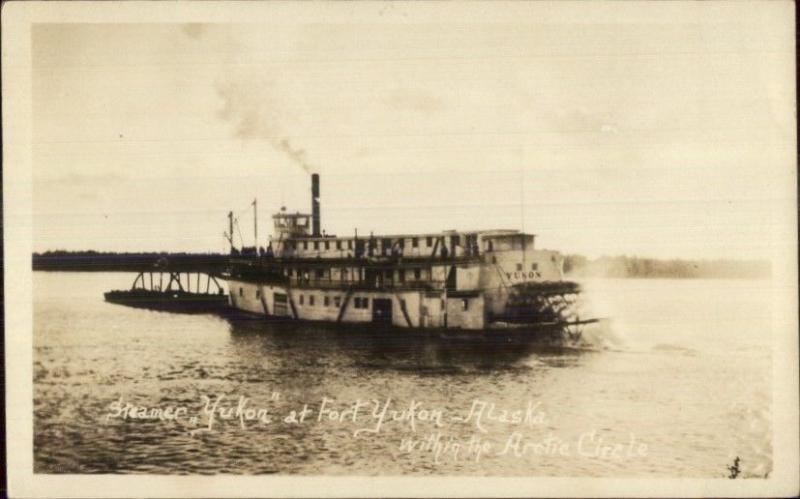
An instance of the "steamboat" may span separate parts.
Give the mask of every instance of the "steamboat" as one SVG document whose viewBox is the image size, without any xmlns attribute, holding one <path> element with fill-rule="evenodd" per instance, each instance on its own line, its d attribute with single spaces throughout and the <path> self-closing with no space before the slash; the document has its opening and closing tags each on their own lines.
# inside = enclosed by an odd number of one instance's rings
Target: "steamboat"
<svg viewBox="0 0 800 499">
<path fill-rule="evenodd" d="M 582 327 L 597 320 L 580 318 L 576 311 L 576 300 L 580 291 L 578 284 L 563 279 L 563 258 L 558 252 L 535 248 L 535 235 L 513 230 L 446 231 L 435 233 L 373 235 L 334 236 L 321 231 L 320 182 L 318 173 L 311 176 L 311 213 L 287 212 L 285 208 L 272 216 L 274 230 L 266 248 L 246 247 L 238 249 L 233 246 L 233 214 L 229 213 L 229 230 L 226 236 L 231 244 L 229 266 L 221 276 L 228 282 L 229 305 L 238 311 L 278 320 L 315 321 L 338 324 L 368 324 L 415 330 L 434 330 L 444 334 L 532 333 L 539 337 L 579 339 Z"/>
</svg>

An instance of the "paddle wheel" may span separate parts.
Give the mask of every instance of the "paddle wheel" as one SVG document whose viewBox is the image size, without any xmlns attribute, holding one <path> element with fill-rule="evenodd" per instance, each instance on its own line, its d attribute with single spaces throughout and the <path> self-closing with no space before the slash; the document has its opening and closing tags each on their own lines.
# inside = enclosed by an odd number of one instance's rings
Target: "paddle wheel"
<svg viewBox="0 0 800 499">
<path fill-rule="evenodd" d="M 582 319 L 580 315 L 580 287 L 577 283 L 568 281 L 558 281 L 554 282 L 532 282 L 515 285 L 510 288 L 505 313 L 493 319 L 519 327 L 529 327 L 554 339 L 567 339 L 575 342 L 580 339 L 584 325 L 598 322 L 598 319 Z"/>
</svg>

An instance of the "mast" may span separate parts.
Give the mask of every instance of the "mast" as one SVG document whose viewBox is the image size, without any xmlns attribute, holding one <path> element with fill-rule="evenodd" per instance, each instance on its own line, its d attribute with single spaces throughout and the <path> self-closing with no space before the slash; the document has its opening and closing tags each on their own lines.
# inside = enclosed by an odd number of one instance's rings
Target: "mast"
<svg viewBox="0 0 800 499">
<path fill-rule="evenodd" d="M 525 200 L 524 196 L 525 176 L 525 171 L 524 160 L 525 156 L 524 151 L 524 146 L 518 149 L 518 158 L 520 169 L 520 209 L 521 231 L 522 262 L 523 269 L 525 269 L 527 265 L 525 257 L 526 247 L 525 236 Z"/>
<path fill-rule="evenodd" d="M 230 250 L 232 254 L 233 252 L 234 247 L 233 240 L 233 212 L 229 210 L 228 216 L 229 222 L 229 226 L 228 237 L 230 245 Z"/>
<path fill-rule="evenodd" d="M 258 232 L 257 209 L 257 199 L 254 199 L 253 204 L 252 202 L 254 213 L 254 235 L 255 241 L 254 246 L 257 252 L 258 244 Z"/>
</svg>

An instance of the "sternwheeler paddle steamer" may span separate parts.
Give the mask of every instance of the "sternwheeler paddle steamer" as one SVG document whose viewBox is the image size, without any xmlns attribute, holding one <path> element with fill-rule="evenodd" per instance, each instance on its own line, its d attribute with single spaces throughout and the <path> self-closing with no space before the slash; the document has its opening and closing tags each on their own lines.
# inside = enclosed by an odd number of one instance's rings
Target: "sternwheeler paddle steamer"
<svg viewBox="0 0 800 499">
<path fill-rule="evenodd" d="M 417 330 L 435 330 L 447 333 L 471 334 L 499 332 L 532 333 L 538 336 L 577 338 L 583 326 L 597 320 L 580 318 L 576 312 L 575 301 L 580 291 L 577 283 L 563 280 L 563 256 L 555 251 L 536 249 L 534 235 L 512 230 L 450 231 L 416 234 L 335 236 L 321 232 L 320 188 L 319 175 L 312 174 L 311 213 L 288 212 L 283 208 L 273 216 L 274 231 L 266 248 L 233 248 L 233 214 L 229 213 L 229 231 L 226 235 L 231 243 L 230 265 L 222 276 L 228 282 L 229 304 L 236 310 L 273 319 L 348 324 L 369 324 Z"/>
</svg>

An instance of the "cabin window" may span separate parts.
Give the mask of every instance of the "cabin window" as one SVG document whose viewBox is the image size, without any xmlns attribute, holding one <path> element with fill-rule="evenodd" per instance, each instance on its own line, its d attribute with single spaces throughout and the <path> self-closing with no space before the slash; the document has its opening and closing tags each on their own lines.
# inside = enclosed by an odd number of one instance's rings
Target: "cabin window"
<svg viewBox="0 0 800 499">
<path fill-rule="evenodd" d="M 316 278 L 320 279 L 324 278 L 325 271 L 323 270 L 325 269 L 317 269 L 315 274 L 316 276 Z"/>
<path fill-rule="evenodd" d="M 341 279 L 342 281 L 346 281 L 348 277 L 348 273 L 347 269 L 342 269 L 341 272 Z"/>
<path fill-rule="evenodd" d="M 326 307 L 330 305 L 330 299 L 328 295 L 324 296 L 324 306 L 326 306 Z"/>
<path fill-rule="evenodd" d="M 522 263 L 517 263 L 516 266 L 516 270 L 518 271 L 522 271 L 523 269 Z"/>
<path fill-rule="evenodd" d="M 334 306 L 338 308 L 341 306 L 341 299 L 339 296 L 335 296 L 334 299 Z"/>
<path fill-rule="evenodd" d="M 488 242 L 487 240 L 487 251 L 493 251 L 493 241 L 489 240 Z"/>
<path fill-rule="evenodd" d="M 496 256 L 492 256 L 492 263 L 494 264 L 498 263 L 497 262 Z"/>
<path fill-rule="evenodd" d="M 531 265 L 531 269 L 534 271 L 538 270 L 538 263 L 532 263 Z"/>
<path fill-rule="evenodd" d="M 302 305 L 304 304 L 304 295 L 301 294 L 299 297 L 299 304 Z"/>
<path fill-rule="evenodd" d="M 406 270 L 399 270 L 398 273 L 398 278 L 401 283 L 405 282 L 405 276 L 406 278 L 405 271 Z"/>
<path fill-rule="evenodd" d="M 421 269 L 414 269 L 414 276 L 415 280 L 419 280 L 421 277 Z"/>
<path fill-rule="evenodd" d="M 319 248 L 319 241 L 314 241 L 313 244 L 313 248 L 314 250 L 318 250 Z"/>
<path fill-rule="evenodd" d="M 324 246 L 325 250 L 329 250 L 330 248 L 330 246 L 329 241 L 325 241 Z"/>
<path fill-rule="evenodd" d="M 419 239 L 416 237 L 415 237 L 411 239 L 413 249 L 418 247 Z"/>
<path fill-rule="evenodd" d="M 342 242 L 337 240 L 336 243 L 336 248 L 337 250 L 341 250 L 342 248 Z"/>
<path fill-rule="evenodd" d="M 261 297 L 261 293 L 259 289 L 257 289 L 255 295 L 256 299 L 259 299 Z"/>
<path fill-rule="evenodd" d="M 359 309 L 357 308 L 361 308 L 361 298 L 359 297 L 355 297 L 354 300 L 354 308 Z"/>
<path fill-rule="evenodd" d="M 393 275 L 393 272 L 390 270 L 386 270 L 384 274 L 386 279 L 391 279 Z"/>
<path fill-rule="evenodd" d="M 315 297 L 314 295 L 310 295 L 309 298 L 309 306 L 314 306 L 315 304 Z"/>
<path fill-rule="evenodd" d="M 303 244 L 303 249 L 306 250 L 308 249 L 308 241 L 304 241 Z"/>
<path fill-rule="evenodd" d="M 460 236 L 458 235 L 454 235 L 456 236 L 451 236 L 451 246 L 455 246 L 460 245 Z"/>
<path fill-rule="evenodd" d="M 401 238 L 397 240 L 397 244 L 400 249 L 404 249 L 405 247 L 405 239 L 403 238 Z"/>
<path fill-rule="evenodd" d="M 462 298 L 462 309 L 463 311 L 467 311 L 469 308 L 469 300 L 468 298 L 464 298 L 463 300 Z"/>
<path fill-rule="evenodd" d="M 426 243 L 427 247 L 431 247 L 433 244 L 433 238 L 429 236 L 427 237 L 426 238 Z"/>
<path fill-rule="evenodd" d="M 349 249 L 353 249 L 353 240 L 348 240 L 347 243 L 347 248 Z"/>
<path fill-rule="evenodd" d="M 243 289 L 241 286 L 239 289 L 239 295 L 240 297 L 243 296 Z"/>
</svg>

